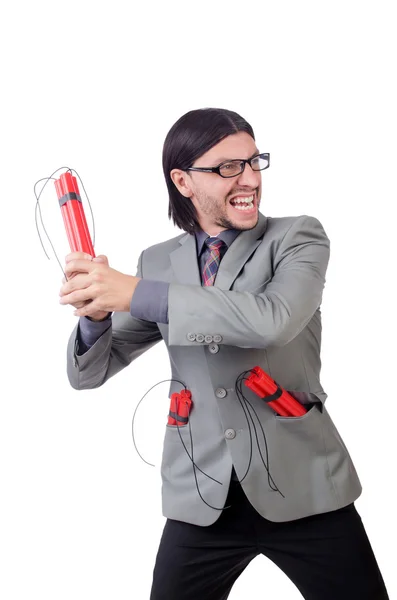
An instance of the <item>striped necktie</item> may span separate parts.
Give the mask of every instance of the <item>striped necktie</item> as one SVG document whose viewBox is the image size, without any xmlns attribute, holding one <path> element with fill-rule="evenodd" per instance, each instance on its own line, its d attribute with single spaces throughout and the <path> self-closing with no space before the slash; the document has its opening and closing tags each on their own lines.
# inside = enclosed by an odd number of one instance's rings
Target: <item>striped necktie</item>
<svg viewBox="0 0 397 600">
<path fill-rule="evenodd" d="M 215 279 L 218 269 L 220 261 L 220 251 L 225 242 L 218 238 L 212 238 L 210 237 L 205 240 L 205 244 L 206 244 L 210 252 L 208 257 L 203 268 L 203 286 L 213 286 Z"/>
</svg>

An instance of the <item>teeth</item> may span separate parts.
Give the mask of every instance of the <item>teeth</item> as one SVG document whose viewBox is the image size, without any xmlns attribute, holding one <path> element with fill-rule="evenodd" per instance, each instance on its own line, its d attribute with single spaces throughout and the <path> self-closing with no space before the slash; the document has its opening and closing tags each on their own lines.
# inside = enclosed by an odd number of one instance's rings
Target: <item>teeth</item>
<svg viewBox="0 0 397 600">
<path fill-rule="evenodd" d="M 247 211 L 252 209 L 253 208 L 253 204 L 252 203 L 246 206 L 234 206 L 234 208 L 240 211 Z"/>
<path fill-rule="evenodd" d="M 254 198 L 253 194 L 252 196 L 248 197 L 237 197 L 233 199 L 233 202 L 236 203 L 252 203 Z"/>
<path fill-rule="evenodd" d="M 245 211 L 253 209 L 254 204 L 253 206 L 254 195 L 253 195 L 249 197 L 237 197 L 233 199 L 232 200 L 233 206 L 238 210 L 242 211 L 247 210 Z M 242 205 L 240 206 L 237 205 Z"/>
</svg>

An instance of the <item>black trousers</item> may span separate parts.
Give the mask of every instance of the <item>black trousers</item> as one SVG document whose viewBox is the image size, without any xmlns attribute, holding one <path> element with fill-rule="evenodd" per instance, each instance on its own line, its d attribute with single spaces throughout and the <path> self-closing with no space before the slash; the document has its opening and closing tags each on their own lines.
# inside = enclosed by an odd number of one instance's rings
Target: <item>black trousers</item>
<svg viewBox="0 0 397 600">
<path fill-rule="evenodd" d="M 360 517 L 353 503 L 335 511 L 287 522 L 272 522 L 265 519 L 252 507 L 238 482 L 232 482 L 226 504 L 232 506 L 224 511 L 212 526 L 203 527 L 168 519 L 164 528 L 155 563 L 150 600 L 226 600 L 236 580 L 253 558 L 261 553 L 276 564 L 296 586 L 306 600 L 388 600 L 388 595 L 372 549 Z M 268 597 L 264 591 L 263 600 Z"/>
</svg>

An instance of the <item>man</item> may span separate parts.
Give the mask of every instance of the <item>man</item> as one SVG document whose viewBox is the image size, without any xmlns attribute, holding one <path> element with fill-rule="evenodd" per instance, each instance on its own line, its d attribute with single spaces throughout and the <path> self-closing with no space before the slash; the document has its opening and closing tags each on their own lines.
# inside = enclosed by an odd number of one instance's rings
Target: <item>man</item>
<svg viewBox="0 0 397 600">
<path fill-rule="evenodd" d="M 69 339 L 67 374 L 74 389 L 97 388 L 162 339 L 169 351 L 173 382 L 169 395 L 186 387 L 191 393 L 191 408 L 183 414 L 170 409 L 170 421 L 166 426 L 162 464 L 163 515 L 167 518 L 154 569 L 151 600 L 226 600 L 236 579 L 254 557 L 262 552 L 284 571 L 307 600 L 380 600 L 388 597 L 376 560 L 354 503 L 361 493 L 360 482 L 348 452 L 324 405 L 327 396 L 320 384 L 321 302 L 329 256 L 329 240 L 320 222 L 312 216 L 269 218 L 260 213 L 262 171 L 269 166 L 270 157 L 257 146 L 252 128 L 241 116 L 228 110 L 204 109 L 187 112 L 169 131 L 163 148 L 163 167 L 170 198 L 169 215 L 184 234 L 146 249 L 139 256 L 137 276 L 125 275 L 109 267 L 106 257 L 94 258 L 76 253 L 68 255 L 64 273 L 71 278 L 61 287 L 61 303 L 74 305 L 80 319 Z M 282 416 L 242 382 L 257 365 L 305 407 L 303 416 Z M 265 585 L 258 597 L 267 598 Z"/>
</svg>

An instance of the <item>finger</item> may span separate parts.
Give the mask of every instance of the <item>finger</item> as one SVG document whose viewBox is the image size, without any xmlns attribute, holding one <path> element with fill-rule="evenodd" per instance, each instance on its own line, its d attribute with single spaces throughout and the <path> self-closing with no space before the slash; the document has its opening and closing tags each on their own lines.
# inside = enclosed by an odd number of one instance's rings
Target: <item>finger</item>
<svg viewBox="0 0 397 600">
<path fill-rule="evenodd" d="M 89 260 L 91 261 L 93 257 L 90 254 L 82 252 L 70 252 L 65 258 L 66 263 L 68 263 L 74 260 Z"/>
<path fill-rule="evenodd" d="M 92 300 L 93 296 L 93 292 L 91 286 L 85 289 L 80 289 L 64 295 L 60 297 L 59 304 L 71 304 L 73 305 L 79 302 L 87 301 L 88 300 Z"/>
<path fill-rule="evenodd" d="M 91 302 L 87 302 L 82 308 L 76 309 L 73 313 L 74 315 L 79 317 L 90 316 L 101 310 L 104 310 L 97 306 L 97 300 L 92 300 Z"/>
<path fill-rule="evenodd" d="M 64 277 L 62 280 L 63 285 L 65 283 L 71 279 L 76 275 L 79 273 L 71 273 L 67 276 L 67 279 Z"/>
<path fill-rule="evenodd" d="M 76 309 L 79 309 L 85 306 L 91 302 L 93 301 L 91 299 L 87 301 L 74 303 L 72 306 Z"/>
<path fill-rule="evenodd" d="M 73 276 L 78 273 L 90 273 L 93 269 L 97 267 L 91 260 L 76 259 L 67 263 L 64 270 L 67 277 Z"/>
<path fill-rule="evenodd" d="M 93 258 L 93 262 L 97 262 L 108 265 L 109 267 L 108 259 L 105 255 L 98 255 L 98 256 Z"/>
<path fill-rule="evenodd" d="M 92 275 L 85 273 L 79 273 L 75 275 L 75 277 L 70 279 L 64 283 L 60 289 L 59 295 L 65 295 L 70 293 L 76 290 L 84 289 L 90 286 L 92 282 Z"/>
<path fill-rule="evenodd" d="M 86 302 L 76 302 L 78 303 L 74 303 L 73 306 L 75 309 L 79 309 L 83 307 L 88 303 Z"/>
</svg>

